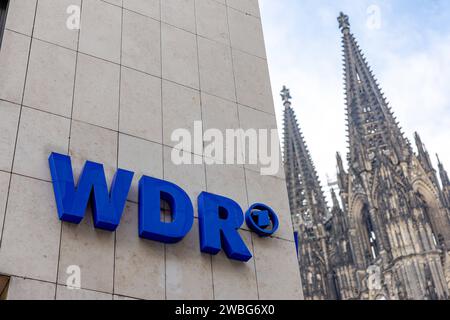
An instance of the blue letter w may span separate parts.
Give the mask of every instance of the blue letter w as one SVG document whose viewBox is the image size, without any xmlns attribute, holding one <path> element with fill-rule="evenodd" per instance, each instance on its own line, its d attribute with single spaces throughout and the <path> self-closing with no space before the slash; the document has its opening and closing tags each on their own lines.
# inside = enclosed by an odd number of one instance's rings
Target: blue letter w
<svg viewBox="0 0 450 320">
<path fill-rule="evenodd" d="M 120 222 L 134 173 L 120 169 L 119 168 L 113 180 L 110 193 L 109 193 L 105 175 L 103 165 L 88 161 L 86 162 L 76 187 L 74 181 L 71 160 L 69 156 L 53 153 L 49 156 L 49 162 L 58 213 L 60 220 L 77 224 L 81 222 L 85 215 L 89 199 L 93 194 L 92 205 L 94 220 L 94 224 L 96 228 L 104 229 L 110 231 L 115 231 Z"/>
</svg>

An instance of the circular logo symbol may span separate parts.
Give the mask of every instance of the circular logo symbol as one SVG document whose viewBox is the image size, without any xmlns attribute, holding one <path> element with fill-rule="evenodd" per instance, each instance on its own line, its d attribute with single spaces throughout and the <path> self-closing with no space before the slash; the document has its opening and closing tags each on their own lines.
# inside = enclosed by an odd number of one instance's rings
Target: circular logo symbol
<svg viewBox="0 0 450 320">
<path fill-rule="evenodd" d="M 257 203 L 252 205 L 247 211 L 245 215 L 246 221 L 247 226 L 261 237 L 267 237 L 273 235 L 278 229 L 279 225 L 279 221 L 277 216 L 273 209 L 266 205 Z"/>
</svg>

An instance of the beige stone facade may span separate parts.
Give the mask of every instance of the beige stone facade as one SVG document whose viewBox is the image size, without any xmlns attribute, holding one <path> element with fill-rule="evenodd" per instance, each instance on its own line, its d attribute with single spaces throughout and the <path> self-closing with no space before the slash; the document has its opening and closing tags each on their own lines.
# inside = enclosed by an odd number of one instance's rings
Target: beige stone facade
<svg viewBox="0 0 450 320">
<path fill-rule="evenodd" d="M 283 169 L 275 176 L 261 176 L 257 167 L 246 165 L 193 165 L 175 166 L 169 157 L 174 145 L 169 136 L 175 128 L 192 128 L 194 121 L 203 121 L 203 125 L 215 128 L 277 128 L 258 4 L 257 0 L 11 0 L 0 55 L 0 272 L 2 280 L 9 279 L 8 299 L 302 299 L 301 286 Z M 263 202 L 274 208 L 281 220 L 280 231 L 272 238 L 263 239 L 244 228 L 240 231 L 254 257 L 247 263 L 231 261 L 223 253 L 213 256 L 200 253 L 197 220 L 188 236 L 178 244 L 170 245 L 139 239 L 137 228 L 137 182 L 141 174 L 163 179 L 179 184 L 189 195 L 197 212 L 196 198 L 202 190 L 230 197 L 239 203 L 244 211 L 254 202 Z M 80 225 L 61 223 L 58 218 L 47 158 L 53 152 L 71 155 L 76 181 L 86 160 L 103 163 L 109 183 L 118 167 L 137 172 L 118 231 L 112 233 L 94 228 L 90 211 Z M 81 290 L 66 289 L 69 267 L 74 265 L 81 268 Z M 70 30 L 66 25 L 69 15 L 67 8 L 73 5 L 81 8 L 81 30 Z"/>
</svg>

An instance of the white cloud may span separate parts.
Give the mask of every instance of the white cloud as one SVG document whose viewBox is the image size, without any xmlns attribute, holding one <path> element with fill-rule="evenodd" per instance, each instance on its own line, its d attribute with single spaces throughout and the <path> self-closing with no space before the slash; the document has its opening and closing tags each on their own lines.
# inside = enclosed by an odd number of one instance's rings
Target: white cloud
<svg viewBox="0 0 450 320">
<path fill-rule="evenodd" d="M 450 164 L 450 150 L 449 146 L 450 130 L 450 37 L 444 37 L 434 36 L 429 46 L 421 50 L 400 56 L 391 55 L 387 58 L 385 67 L 381 71 L 381 82 L 385 89 L 386 95 L 391 102 L 395 112 L 409 137 L 412 137 L 413 131 L 418 131 L 432 156 L 435 161 L 434 153 L 439 153 L 444 164 Z"/>
<path fill-rule="evenodd" d="M 278 92 L 284 84 L 291 89 L 295 110 L 323 184 L 326 188 L 326 174 L 335 175 L 335 152 L 340 151 L 345 158 L 347 150 L 345 127 L 345 111 L 342 72 L 342 59 L 340 33 L 337 26 L 336 17 L 341 10 L 349 14 L 353 31 L 367 57 L 369 62 L 409 139 L 412 140 L 414 131 L 418 131 L 432 156 L 437 152 L 450 171 L 450 148 L 447 147 L 450 130 L 450 32 L 433 29 L 431 16 L 427 18 L 424 14 L 433 14 L 437 6 L 432 6 L 428 12 L 403 13 L 393 5 L 403 2 L 375 1 L 342 0 L 338 3 L 334 1 L 286 0 L 280 1 L 260 0 L 272 84 L 279 127 L 282 128 L 282 107 Z M 368 6 L 375 3 L 381 7 L 382 28 L 378 30 L 368 29 L 366 23 Z M 431 21 L 427 27 L 420 25 L 420 21 Z"/>
</svg>

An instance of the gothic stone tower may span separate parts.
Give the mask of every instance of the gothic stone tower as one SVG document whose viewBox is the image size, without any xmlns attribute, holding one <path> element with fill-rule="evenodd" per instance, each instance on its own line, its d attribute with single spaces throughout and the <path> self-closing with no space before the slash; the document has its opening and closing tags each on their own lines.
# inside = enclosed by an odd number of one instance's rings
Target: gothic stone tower
<svg viewBox="0 0 450 320">
<path fill-rule="evenodd" d="M 440 160 L 437 155 L 438 163 L 439 173 L 442 186 L 441 193 L 441 197 L 443 205 L 449 213 L 450 211 L 450 180 L 448 174 Z M 444 256 L 443 260 L 446 279 L 449 289 L 450 289 L 450 248 L 446 246 L 444 249 Z"/>
<path fill-rule="evenodd" d="M 339 202 L 334 189 L 331 189 L 331 193 L 333 202 L 333 206 L 331 212 L 332 216 L 327 224 L 327 228 L 329 240 L 328 241 L 327 256 L 328 254 L 331 266 L 331 276 L 334 282 L 336 290 L 336 298 L 344 300 L 354 299 L 358 293 L 359 283 L 357 283 L 356 274 L 355 261 L 352 244 L 350 240 L 349 231 L 350 233 L 348 217 L 345 210 L 342 209 Z M 340 155 L 338 155 L 338 161 L 340 161 Z"/>
<path fill-rule="evenodd" d="M 299 235 L 299 262 L 305 299 L 316 300 L 335 299 L 336 297 L 328 259 L 328 239 L 325 225 L 325 221 L 329 218 L 329 213 L 323 192 L 313 163 L 290 102 L 291 97 L 288 89 L 284 87 L 281 93 L 284 105 L 284 159 L 286 178 L 289 196 L 290 206 L 294 227 Z"/>
<path fill-rule="evenodd" d="M 448 208 L 450 208 L 450 180 L 448 174 L 440 160 L 438 156 L 438 164 L 440 177 L 442 184 L 442 198 L 444 205 Z"/>
<path fill-rule="evenodd" d="M 344 169 L 342 162 L 338 157 L 338 177 L 344 208 L 347 233 L 353 261 L 347 260 L 347 266 L 354 264 L 356 280 L 353 298 L 382 299 L 448 299 L 448 287 L 444 266 L 448 255 L 446 251 L 450 246 L 450 226 L 448 204 L 448 179 L 442 165 L 440 167 L 443 190 L 439 185 L 436 172 L 433 168 L 428 154 L 419 136 L 416 133 L 417 154 L 414 153 L 410 144 L 404 136 L 369 67 L 350 29 L 349 17 L 341 13 L 338 19 L 343 41 L 348 135 L 349 140 L 348 169 Z M 337 273 L 338 283 L 348 283 L 348 278 Z"/>
</svg>

